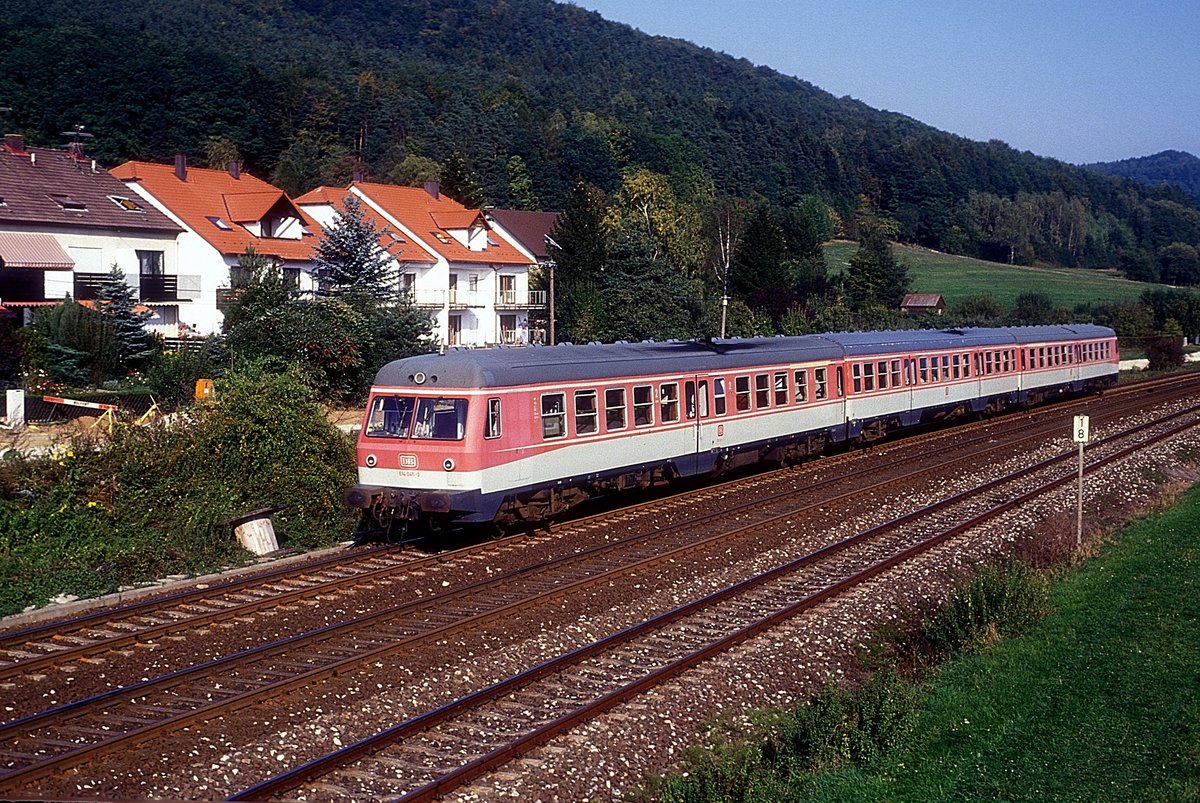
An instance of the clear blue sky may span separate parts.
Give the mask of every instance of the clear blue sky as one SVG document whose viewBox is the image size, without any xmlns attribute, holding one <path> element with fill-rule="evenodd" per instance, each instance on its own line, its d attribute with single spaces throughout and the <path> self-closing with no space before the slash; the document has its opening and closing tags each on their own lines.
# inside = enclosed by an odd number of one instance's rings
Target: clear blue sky
<svg viewBox="0 0 1200 803">
<path fill-rule="evenodd" d="M 837 0 L 572 0 L 574 4 L 650 34 L 683 39 L 808 81 L 837 96 L 850 96 L 875 108 L 902 113 L 932 126 L 976 140 L 1000 139 L 1017 149 L 1074 163 L 1120 160 L 1175 148 L 1200 157 L 1200 2 L 1153 0 L 1015 0 L 931 0 L 924 2 Z"/>
</svg>

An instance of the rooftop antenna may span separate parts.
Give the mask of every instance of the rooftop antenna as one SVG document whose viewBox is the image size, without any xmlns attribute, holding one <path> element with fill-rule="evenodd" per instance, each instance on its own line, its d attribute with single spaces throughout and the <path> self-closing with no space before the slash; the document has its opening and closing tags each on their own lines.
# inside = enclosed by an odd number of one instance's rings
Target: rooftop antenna
<svg viewBox="0 0 1200 803">
<path fill-rule="evenodd" d="M 80 124 L 75 124 L 70 131 L 61 132 L 62 136 L 67 137 L 71 140 L 67 149 L 69 154 L 76 162 L 78 168 L 82 170 L 82 164 L 88 161 L 81 140 L 94 138 L 93 134 L 84 131 L 84 125 Z"/>
</svg>

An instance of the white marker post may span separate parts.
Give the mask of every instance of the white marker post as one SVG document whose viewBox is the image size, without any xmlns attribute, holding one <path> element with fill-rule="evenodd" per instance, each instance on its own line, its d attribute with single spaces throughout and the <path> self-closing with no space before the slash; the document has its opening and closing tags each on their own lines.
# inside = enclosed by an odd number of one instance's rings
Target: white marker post
<svg viewBox="0 0 1200 803">
<path fill-rule="evenodd" d="M 1077 533 L 1076 542 L 1077 550 L 1082 546 L 1082 509 L 1084 462 L 1084 445 L 1089 441 L 1089 417 L 1085 415 L 1078 415 L 1074 417 L 1073 434 L 1073 440 L 1079 444 L 1078 476 L 1077 503 Z"/>
</svg>

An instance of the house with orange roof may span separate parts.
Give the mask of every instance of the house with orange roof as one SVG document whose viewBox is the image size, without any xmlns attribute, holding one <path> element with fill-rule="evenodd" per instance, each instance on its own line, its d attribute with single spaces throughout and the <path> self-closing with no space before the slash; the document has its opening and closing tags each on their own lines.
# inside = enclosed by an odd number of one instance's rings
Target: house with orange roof
<svg viewBox="0 0 1200 803">
<path fill-rule="evenodd" d="M 187 284 L 191 304 L 180 310 L 180 330 L 208 334 L 221 330 L 224 309 L 232 298 L 233 279 L 240 268 L 240 259 L 252 248 L 255 254 L 272 260 L 290 282 L 301 291 L 313 290 L 311 257 L 318 240 L 319 226 L 281 190 L 242 171 L 236 162 L 226 170 L 189 167 L 184 156 L 178 154 L 173 165 L 128 161 L 111 171 L 127 187 L 182 228 L 178 241 L 180 285 Z"/>
<path fill-rule="evenodd" d="M 22 135 L 6 134 L 0 144 L 0 302 L 12 315 L 28 322 L 34 309 L 55 305 L 68 295 L 79 300 L 95 299 L 97 292 L 112 280 L 112 268 L 116 266 L 141 302 L 153 312 L 148 329 L 170 335 L 178 304 L 175 277 L 178 265 L 176 239 L 182 230 L 166 216 L 128 191 L 127 187 L 87 156 L 80 142 L 63 150 L 27 146 Z"/>
<path fill-rule="evenodd" d="M 296 203 L 325 226 L 332 225 L 346 193 L 352 193 L 362 201 L 362 207 L 381 232 L 380 246 L 395 259 L 401 289 L 431 316 L 436 334 L 448 345 L 481 346 L 529 342 L 529 311 L 545 306 L 544 293 L 530 290 L 530 269 L 536 262 L 497 233 L 482 210 L 470 209 L 441 194 L 438 182 L 429 182 L 423 187 L 404 187 L 356 181 L 345 189 L 322 187 L 298 198 Z"/>
</svg>

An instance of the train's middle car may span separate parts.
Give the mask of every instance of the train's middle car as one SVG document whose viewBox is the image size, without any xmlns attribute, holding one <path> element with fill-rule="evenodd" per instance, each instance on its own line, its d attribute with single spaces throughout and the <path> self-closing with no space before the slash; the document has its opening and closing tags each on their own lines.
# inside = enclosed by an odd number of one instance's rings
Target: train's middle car
<svg viewBox="0 0 1200 803">
<path fill-rule="evenodd" d="M 1041 402 L 1050 396 L 1096 390 L 1115 383 L 1118 359 L 1114 332 L 1102 326 L 1077 325 L 849 333 L 718 341 L 652 342 L 458 350 L 397 360 L 378 371 L 357 445 L 359 483 L 345 491 L 346 503 L 363 510 L 372 528 L 386 530 L 418 520 L 430 523 L 541 520 L 591 496 L 697 474 L 716 474 L 751 462 L 795 460 L 847 439 L 870 441 L 907 426 Z"/>
</svg>

